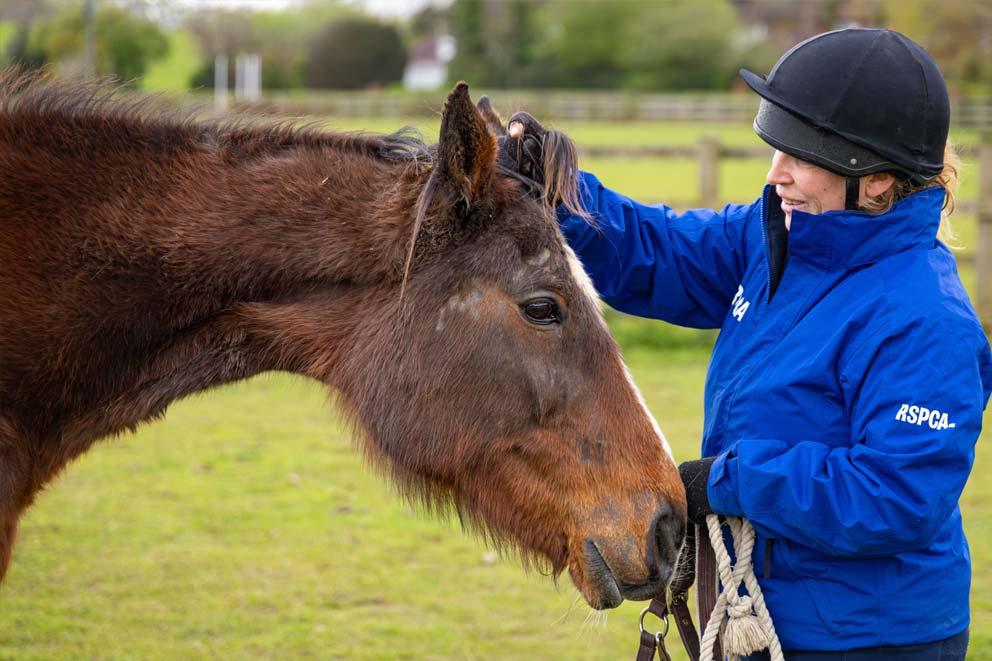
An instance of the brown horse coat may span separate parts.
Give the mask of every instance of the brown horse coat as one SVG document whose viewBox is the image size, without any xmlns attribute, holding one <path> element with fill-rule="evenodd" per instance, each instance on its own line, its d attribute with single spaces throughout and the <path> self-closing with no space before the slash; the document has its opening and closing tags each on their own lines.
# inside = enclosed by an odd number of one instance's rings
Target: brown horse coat
<svg viewBox="0 0 992 661">
<path fill-rule="evenodd" d="M 92 443 L 160 415 L 177 397 L 269 370 L 293 371 L 329 384 L 367 442 L 371 456 L 389 468 L 401 485 L 433 504 L 453 504 L 491 535 L 570 572 L 589 602 L 598 608 L 653 595 L 664 586 L 681 542 L 685 511 L 681 482 L 608 334 L 584 274 L 562 239 L 550 210 L 513 179 L 495 172 L 497 117 L 474 108 L 463 84 L 448 97 L 437 147 L 404 135 L 378 136 L 235 122 L 201 123 L 169 115 L 145 101 L 115 101 L 98 86 L 55 84 L 31 75 L 7 74 L 0 82 L 0 479 L 0 577 L 8 564 L 18 518 L 41 487 Z"/>
</svg>

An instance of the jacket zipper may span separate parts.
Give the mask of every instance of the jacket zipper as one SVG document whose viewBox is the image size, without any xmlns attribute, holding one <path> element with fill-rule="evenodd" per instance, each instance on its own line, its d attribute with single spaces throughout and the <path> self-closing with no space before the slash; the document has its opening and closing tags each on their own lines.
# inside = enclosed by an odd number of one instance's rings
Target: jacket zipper
<svg viewBox="0 0 992 661">
<path fill-rule="evenodd" d="M 767 221 L 767 191 L 761 196 L 760 213 L 760 227 L 766 264 L 766 274 L 767 278 L 766 287 L 766 305 L 770 303 L 772 292 L 771 283 L 772 285 L 772 269 L 774 266 L 770 257 L 769 242 L 766 229 Z"/>
<path fill-rule="evenodd" d="M 764 552 L 764 556 L 763 579 L 771 579 L 771 570 L 772 548 L 775 539 L 769 538 L 766 542 Z"/>
</svg>

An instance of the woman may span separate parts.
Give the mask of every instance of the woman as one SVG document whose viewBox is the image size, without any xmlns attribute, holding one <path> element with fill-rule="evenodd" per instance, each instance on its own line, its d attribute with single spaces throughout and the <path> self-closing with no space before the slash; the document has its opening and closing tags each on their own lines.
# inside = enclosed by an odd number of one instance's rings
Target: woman
<svg viewBox="0 0 992 661">
<path fill-rule="evenodd" d="M 850 29 L 821 34 L 786 52 L 766 78 L 741 70 L 745 82 L 762 97 L 753 128 L 775 150 L 763 195 L 755 203 L 679 214 L 663 206 L 644 206 L 605 188 L 592 174 L 581 173 L 583 201 L 595 224 L 560 209 L 563 230 L 603 297 L 614 308 L 687 326 L 720 329 L 706 383 L 702 458 L 681 465 L 691 518 L 700 523 L 709 512 L 749 518 L 757 532 L 753 564 L 788 659 L 964 659 L 969 625 L 970 558 L 957 502 L 969 474 L 992 384 L 992 358 L 985 335 L 957 275 L 955 260 L 937 236 L 943 213 L 952 209 L 956 164 L 945 150 L 950 115 L 946 87 L 934 59 L 905 36 L 888 30 Z"/>
</svg>

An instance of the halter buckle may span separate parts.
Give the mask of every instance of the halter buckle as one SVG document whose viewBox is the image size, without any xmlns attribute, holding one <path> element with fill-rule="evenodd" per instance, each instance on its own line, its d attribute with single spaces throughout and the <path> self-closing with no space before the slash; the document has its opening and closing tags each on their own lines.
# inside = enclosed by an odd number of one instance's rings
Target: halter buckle
<svg viewBox="0 0 992 661">
<path fill-rule="evenodd" d="M 655 633 L 655 638 L 660 643 L 667 635 L 670 625 L 668 614 L 667 611 L 664 616 L 660 618 L 664 624 L 663 630 Z M 639 628 L 640 632 L 645 632 L 644 619 L 646 614 L 650 613 L 650 606 L 643 608 L 639 617 Z"/>
</svg>

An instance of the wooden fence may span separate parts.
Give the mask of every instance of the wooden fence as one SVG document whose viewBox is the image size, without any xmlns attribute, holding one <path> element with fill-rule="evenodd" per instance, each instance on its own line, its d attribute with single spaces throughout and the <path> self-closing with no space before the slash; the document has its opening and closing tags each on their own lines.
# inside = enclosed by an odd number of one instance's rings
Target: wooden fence
<svg viewBox="0 0 992 661">
<path fill-rule="evenodd" d="M 590 147 L 581 149 L 583 157 L 636 159 L 641 158 L 686 158 L 698 160 L 699 196 L 694 200 L 665 200 L 670 206 L 681 208 L 696 206 L 718 209 L 725 201 L 720 196 L 720 161 L 724 159 L 770 159 L 772 152 L 769 147 L 734 147 L 723 145 L 716 138 L 704 137 L 695 145 L 679 146 L 625 147 Z M 976 213 L 978 223 L 975 245 L 964 252 L 955 253 L 959 263 L 973 265 L 975 269 L 975 306 L 987 332 L 992 336 L 992 134 L 975 146 L 963 146 L 959 150 L 962 157 L 977 160 L 978 201 L 960 200 L 956 205 L 956 213 Z"/>
<path fill-rule="evenodd" d="M 653 93 L 612 91 L 575 91 L 504 89 L 490 90 L 473 88 L 473 97 L 489 93 L 500 110 L 526 109 L 543 120 L 636 121 L 683 121 L 728 123 L 751 122 L 757 109 L 759 98 L 749 91 L 737 93 Z M 277 110 L 281 113 L 330 116 L 375 117 L 438 117 L 445 90 L 422 92 L 379 90 L 375 91 L 268 92 L 258 101 L 249 105 L 256 110 Z M 962 96 L 952 101 L 952 123 L 958 127 L 992 129 L 992 98 Z"/>
<path fill-rule="evenodd" d="M 977 220 L 978 224 L 975 251 L 976 306 L 987 332 L 992 336 L 992 136 L 985 136 L 978 149 L 978 193 Z"/>
</svg>

